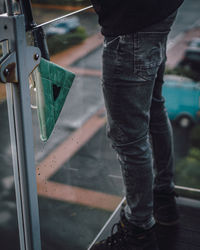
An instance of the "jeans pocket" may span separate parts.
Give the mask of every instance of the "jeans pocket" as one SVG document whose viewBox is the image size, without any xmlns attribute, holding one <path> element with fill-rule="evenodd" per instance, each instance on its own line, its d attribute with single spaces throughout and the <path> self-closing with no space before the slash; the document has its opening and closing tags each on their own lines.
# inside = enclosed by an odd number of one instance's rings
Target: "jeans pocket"
<svg viewBox="0 0 200 250">
<path fill-rule="evenodd" d="M 103 79 L 115 80 L 126 79 L 132 74 L 134 70 L 133 67 L 134 58 L 133 57 L 133 43 L 131 37 L 132 36 L 117 36 L 115 37 L 106 37 L 104 41 L 103 58 Z"/>
<path fill-rule="evenodd" d="M 108 50 L 104 48 L 103 53 L 103 58 L 102 56 L 103 64 L 103 78 L 104 80 L 107 79 L 111 80 L 117 78 L 117 76 L 121 73 L 120 68 L 118 60 L 118 56 L 117 51 L 108 49 Z"/>
<path fill-rule="evenodd" d="M 137 50 L 135 55 L 136 73 L 142 78 L 146 80 L 153 80 L 155 77 L 159 67 L 165 59 L 166 57 L 166 45 L 167 33 L 165 32 L 140 32 L 138 33 L 137 42 Z"/>
<path fill-rule="evenodd" d="M 120 67 L 119 56 L 118 52 L 120 40 L 120 36 L 115 36 L 117 37 L 105 37 L 104 41 L 103 52 L 103 79 L 111 79 L 109 80 L 116 78 L 121 72 Z"/>
</svg>

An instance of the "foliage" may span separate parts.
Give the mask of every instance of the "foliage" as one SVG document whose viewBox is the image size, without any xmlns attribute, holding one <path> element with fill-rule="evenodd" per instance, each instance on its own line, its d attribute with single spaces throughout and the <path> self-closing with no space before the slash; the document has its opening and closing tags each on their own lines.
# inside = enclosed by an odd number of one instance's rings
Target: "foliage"
<svg viewBox="0 0 200 250">
<path fill-rule="evenodd" d="M 78 27 L 77 29 L 73 31 L 63 35 L 56 35 L 48 38 L 47 41 L 48 47 L 50 54 L 51 55 L 55 54 L 69 48 L 70 47 L 77 44 L 81 43 L 87 37 L 85 29 L 82 27 Z"/>
<path fill-rule="evenodd" d="M 189 152 L 188 157 L 192 158 L 199 161 L 200 164 L 200 149 L 196 148 L 191 148 Z"/>
<path fill-rule="evenodd" d="M 191 147 L 189 151 L 187 156 L 180 160 L 177 164 L 175 170 L 175 176 L 176 184 L 181 186 L 185 186 L 195 188 L 200 188 L 200 137 L 200 125 L 193 127 L 190 134 L 190 143 Z"/>
<path fill-rule="evenodd" d="M 178 185 L 191 187 L 196 188 L 200 188 L 200 181 L 199 183 L 200 177 L 200 149 L 196 148 L 191 148 L 187 156 L 181 160 L 180 160 L 176 166 L 176 170 L 175 174 L 176 178 L 176 184 Z"/>
<path fill-rule="evenodd" d="M 191 145 L 194 147 L 196 147 L 200 149 L 200 125 L 196 126 L 192 129 L 190 136 Z"/>
<path fill-rule="evenodd" d="M 199 72 L 194 70 L 191 67 L 181 66 L 180 65 L 172 69 L 167 68 L 166 67 L 165 74 L 170 74 L 182 76 L 190 78 L 195 81 L 200 81 L 200 74 Z"/>
</svg>

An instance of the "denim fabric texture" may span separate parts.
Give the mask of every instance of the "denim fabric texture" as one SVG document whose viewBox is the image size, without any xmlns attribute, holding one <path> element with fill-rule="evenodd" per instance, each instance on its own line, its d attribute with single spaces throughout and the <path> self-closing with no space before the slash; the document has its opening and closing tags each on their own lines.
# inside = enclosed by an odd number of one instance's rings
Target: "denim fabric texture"
<svg viewBox="0 0 200 250">
<path fill-rule="evenodd" d="M 136 33 L 113 37 L 105 37 L 103 53 L 103 90 L 107 114 L 107 133 L 116 152 L 121 166 L 125 187 L 127 204 L 125 210 L 126 216 L 129 221 L 137 226 L 147 229 L 151 227 L 154 223 L 153 212 L 153 190 L 169 192 L 174 188 L 173 177 L 173 139 L 171 127 L 165 107 L 162 95 L 162 89 L 166 58 L 166 49 L 167 37 L 171 26 L 177 13 L 173 13 L 171 16 L 159 23 Z"/>
</svg>

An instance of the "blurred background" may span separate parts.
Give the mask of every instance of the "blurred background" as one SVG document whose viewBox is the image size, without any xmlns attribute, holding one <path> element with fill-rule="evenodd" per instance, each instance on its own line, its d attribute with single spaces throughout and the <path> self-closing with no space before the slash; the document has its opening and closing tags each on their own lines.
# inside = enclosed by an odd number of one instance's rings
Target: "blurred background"
<svg viewBox="0 0 200 250">
<path fill-rule="evenodd" d="M 76 77 L 54 130 L 51 136 L 47 142 L 41 142 L 36 108 L 32 108 L 32 118 L 34 133 L 35 158 L 37 179 L 42 245 L 42 250 L 81 250 L 86 249 L 101 229 L 124 196 L 124 192 L 119 164 L 106 136 L 106 116 L 101 87 L 101 59 L 103 38 L 101 34 L 96 15 L 91 7 L 69 16 L 65 16 L 91 5 L 89 0 L 32 0 L 32 8 L 35 22 L 43 27 L 46 37 L 51 60 L 57 64 L 75 73 Z M 199 199 L 198 189 L 200 189 L 200 70 L 200 0 L 185 0 L 179 11 L 168 40 L 168 57 L 166 69 L 166 76 L 163 94 L 166 100 L 166 105 L 173 128 L 175 155 L 175 182 L 181 196 Z M 0 245 L 3 250 L 19 250 L 19 243 L 12 160 L 5 85 L 0 84 L 0 142 L 0 193 Z M 31 89 L 32 106 L 35 107 L 35 90 Z M 4 2 L 0 1 L 0 12 L 4 14 Z M 185 187 L 196 190 L 198 192 L 185 191 L 180 187 Z M 2 49 L 0 44 L 0 56 L 2 56 Z"/>
</svg>

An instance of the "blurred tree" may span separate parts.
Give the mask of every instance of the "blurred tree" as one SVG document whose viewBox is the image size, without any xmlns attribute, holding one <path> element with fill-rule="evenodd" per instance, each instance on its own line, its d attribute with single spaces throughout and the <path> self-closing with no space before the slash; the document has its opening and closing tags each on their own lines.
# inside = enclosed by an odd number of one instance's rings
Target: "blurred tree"
<svg viewBox="0 0 200 250">
<path fill-rule="evenodd" d="M 200 148 L 191 148 L 188 154 L 189 155 L 182 159 L 181 159 L 176 166 L 175 175 L 175 180 L 177 185 L 185 186 L 195 188 L 200 188 Z"/>
<path fill-rule="evenodd" d="M 166 68 L 165 74 L 170 74 L 177 75 L 190 78 L 193 80 L 197 82 L 200 81 L 200 75 L 199 71 L 194 71 L 191 67 L 187 66 L 183 66 L 179 65 L 172 69 Z"/>
<path fill-rule="evenodd" d="M 62 5 L 77 5 L 81 6 L 79 5 L 84 6 L 91 5 L 91 4 L 90 0 L 32 0 L 32 3 L 47 4 Z"/>
<path fill-rule="evenodd" d="M 196 126 L 192 129 L 190 136 L 191 145 L 194 147 L 196 147 L 200 149 L 200 125 Z"/>
<path fill-rule="evenodd" d="M 79 26 L 77 29 L 72 32 L 62 35 L 55 35 L 47 39 L 48 48 L 50 53 L 50 55 L 52 55 L 67 49 L 68 48 L 77 44 L 81 43 L 87 36 L 85 29 L 83 27 Z"/>
</svg>

